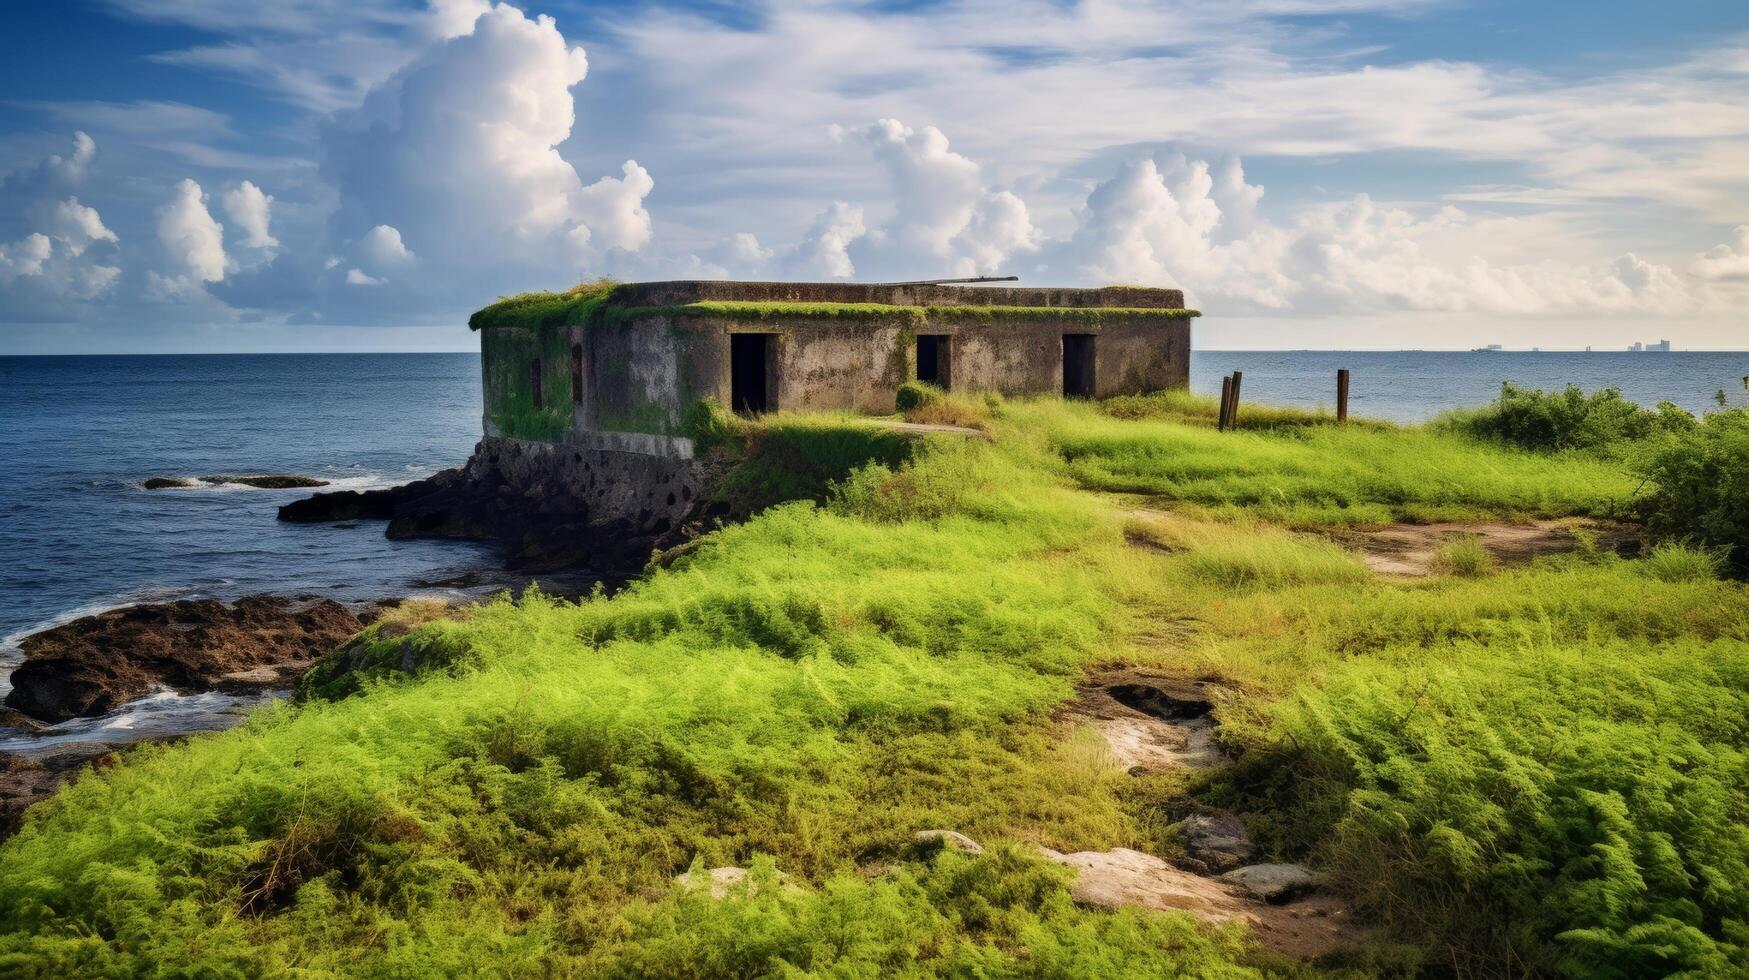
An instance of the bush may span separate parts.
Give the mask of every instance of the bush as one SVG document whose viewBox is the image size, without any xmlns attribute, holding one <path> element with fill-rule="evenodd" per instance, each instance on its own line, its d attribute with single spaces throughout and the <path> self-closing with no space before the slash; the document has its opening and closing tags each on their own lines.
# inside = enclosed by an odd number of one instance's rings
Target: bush
<svg viewBox="0 0 1749 980">
<path fill-rule="evenodd" d="M 1635 467 L 1651 488 L 1638 502 L 1638 512 L 1652 536 L 1665 541 L 1691 541 L 1728 551 L 1730 561 L 1740 569 L 1749 567 L 1749 410 L 1735 409 L 1709 415 L 1703 423 L 1648 451 Z"/>
<path fill-rule="evenodd" d="M 1495 558 L 1475 535 L 1463 535 L 1443 541 L 1436 550 L 1432 564 L 1433 570 L 1446 574 L 1468 577 L 1477 577 L 1491 572 L 1495 566 Z"/>
<path fill-rule="evenodd" d="M 1616 388 L 1604 388 L 1587 395 L 1580 387 L 1570 385 L 1560 394 L 1522 388 L 1506 381 L 1497 400 L 1485 408 L 1448 413 L 1436 421 L 1434 426 L 1537 450 L 1597 449 L 1618 443 L 1644 439 L 1657 434 L 1688 431 L 1696 425 L 1694 417 L 1671 403 L 1663 402 L 1655 409 L 1646 409 L 1625 399 Z"/>
<path fill-rule="evenodd" d="M 1719 577 L 1725 563 L 1725 555 L 1722 550 L 1693 547 L 1674 542 L 1665 542 L 1654 547 L 1641 562 L 1641 568 L 1644 573 L 1660 581 L 1674 583 L 1710 581 Z"/>
<path fill-rule="evenodd" d="M 896 412 L 905 413 L 939 401 L 946 395 L 941 388 L 927 382 L 912 380 L 904 383 L 898 388 L 895 401 Z"/>
</svg>

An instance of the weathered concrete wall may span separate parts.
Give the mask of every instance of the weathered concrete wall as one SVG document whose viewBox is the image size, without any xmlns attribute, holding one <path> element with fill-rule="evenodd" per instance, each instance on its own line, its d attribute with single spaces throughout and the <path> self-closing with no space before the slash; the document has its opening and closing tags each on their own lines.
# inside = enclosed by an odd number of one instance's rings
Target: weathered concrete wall
<svg viewBox="0 0 1749 980">
<path fill-rule="evenodd" d="M 490 436 L 479 443 L 463 474 L 473 484 L 495 487 L 504 504 L 524 518 L 550 513 L 587 526 L 615 525 L 635 535 L 659 535 L 674 525 L 708 489 L 720 465 L 697 459 L 595 449 L 572 445 Z"/>
</svg>

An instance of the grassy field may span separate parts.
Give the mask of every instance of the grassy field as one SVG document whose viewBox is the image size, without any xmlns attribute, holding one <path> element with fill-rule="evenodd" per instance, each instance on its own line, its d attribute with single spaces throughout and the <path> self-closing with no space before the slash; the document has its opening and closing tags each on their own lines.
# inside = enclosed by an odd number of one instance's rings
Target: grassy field
<svg viewBox="0 0 1749 980">
<path fill-rule="evenodd" d="M 243 729 L 137 752 L 63 790 L 0 849 L 0 972 L 9 975 L 548 975 L 1365 976 L 1387 974 L 1739 975 L 1749 965 L 1749 601 L 1709 553 L 1673 543 L 1635 561 L 1587 550 L 1506 570 L 1461 554 L 1426 581 L 1382 580 L 1322 530 L 1403 518 L 1616 515 L 1639 482 L 1612 456 L 1521 452 L 1450 431 L 1353 425 L 1283 412 L 1217 435 L 1205 403 L 1175 395 L 1096 406 L 1051 401 L 931 404 L 932 417 L 979 422 L 992 440 L 942 439 L 851 471 L 819 502 L 788 502 L 725 531 L 614 596 L 567 604 L 533 593 L 359 640 L 391 666 L 409 644 L 425 670 L 310 690 L 308 699 L 259 711 Z M 1312 863 L 1382 929 L 1376 945 L 1313 965 L 1260 952 L 1241 930 L 1205 931 L 1184 915 L 1090 910 L 1069 901 L 1065 873 L 1028 848 L 1177 850 L 1173 816 L 1189 798 L 1240 811 L 1271 857 Z M 1089 668 L 1118 664 L 1219 682 L 1221 737 L 1235 763 L 1215 772 L 1134 777 L 1052 715 Z M 903 845 L 924 828 L 954 828 L 995 846 L 982 857 L 913 858 Z M 721 902 L 673 885 L 689 868 L 752 866 L 749 892 Z M 821 438 L 830 421 L 777 420 L 771 438 Z"/>
</svg>

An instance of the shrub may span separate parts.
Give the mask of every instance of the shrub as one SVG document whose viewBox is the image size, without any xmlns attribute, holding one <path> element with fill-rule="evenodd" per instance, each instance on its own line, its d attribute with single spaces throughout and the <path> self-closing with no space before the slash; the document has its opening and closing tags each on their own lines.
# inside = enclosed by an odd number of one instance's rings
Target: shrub
<svg viewBox="0 0 1749 980">
<path fill-rule="evenodd" d="M 1704 422 L 1647 451 L 1635 466 L 1651 489 L 1638 500 L 1638 513 L 1655 539 L 1690 541 L 1725 550 L 1738 569 L 1749 567 L 1749 409 L 1735 409 L 1708 415 Z"/>
<path fill-rule="evenodd" d="M 895 401 L 896 411 L 905 413 L 939 401 L 946 395 L 941 388 L 923 381 L 911 380 L 904 383 L 898 388 Z"/>
<path fill-rule="evenodd" d="M 1718 577 L 1725 564 L 1725 555 L 1721 550 L 1694 547 L 1674 542 L 1664 542 L 1654 547 L 1640 563 L 1641 571 L 1660 581 L 1675 583 L 1712 581 Z"/>
<path fill-rule="evenodd" d="M 1444 540 L 1436 550 L 1432 564 L 1434 570 L 1441 573 L 1466 577 L 1477 577 L 1491 572 L 1495 566 L 1495 558 L 1475 535 L 1462 535 Z"/>
<path fill-rule="evenodd" d="M 1435 427 L 1464 432 L 1478 437 L 1494 439 L 1536 450 L 1599 449 L 1616 443 L 1639 440 L 1662 433 L 1687 431 L 1697 424 L 1692 416 L 1671 403 L 1662 403 L 1655 409 L 1646 409 L 1625 399 L 1616 388 L 1604 388 L 1587 395 L 1579 386 L 1569 386 L 1559 394 L 1523 388 L 1506 381 L 1497 400 L 1485 408 L 1448 413 L 1435 421 Z"/>
</svg>

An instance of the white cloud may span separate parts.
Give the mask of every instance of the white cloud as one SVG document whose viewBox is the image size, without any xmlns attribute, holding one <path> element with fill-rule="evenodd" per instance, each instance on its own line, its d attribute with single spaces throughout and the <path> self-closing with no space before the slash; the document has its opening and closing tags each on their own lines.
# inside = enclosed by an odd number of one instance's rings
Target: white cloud
<svg viewBox="0 0 1749 980">
<path fill-rule="evenodd" d="M 65 318 L 69 304 L 91 300 L 111 290 L 121 273 L 118 267 L 100 262 L 90 250 L 97 245 L 114 246 L 119 240 L 95 208 L 83 204 L 75 194 L 57 200 L 60 193 L 84 182 L 97 152 L 96 142 L 84 132 L 76 132 L 71 155 L 52 154 L 1 181 L 10 199 L 17 200 L 32 231 L 17 241 L 0 247 L 0 320 Z"/>
<path fill-rule="evenodd" d="M 158 239 L 176 270 L 170 278 L 185 278 L 187 285 L 223 281 L 228 264 L 223 245 L 223 228 L 209 213 L 201 186 L 192 179 L 183 179 L 176 186 L 172 200 L 158 211 Z"/>
<path fill-rule="evenodd" d="M 1424 215 L 1375 202 L 1367 195 L 1307 208 L 1289 225 L 1275 225 L 1253 214 L 1263 189 L 1245 183 L 1236 160 L 1215 180 L 1206 163 L 1173 158 L 1164 170 L 1152 159 L 1131 160 L 1089 194 L 1073 237 L 1052 251 L 1052 258 L 1086 280 L 1183 286 L 1192 301 L 1235 314 L 1280 311 L 1303 313 L 1366 313 L 1387 310 L 1474 312 L 1516 316 L 1576 313 L 1690 313 L 1701 300 L 1673 268 L 1627 253 L 1589 263 L 1572 259 L 1519 262 L 1499 260 L 1530 239 L 1555 238 L 1548 224 L 1501 218 L 1477 218 L 1449 204 Z"/>
<path fill-rule="evenodd" d="M 514 7 L 499 3 L 479 15 L 470 32 L 442 41 L 370 93 L 361 108 L 328 132 L 324 172 L 338 190 L 339 206 L 330 222 L 331 236 L 339 242 L 363 241 L 384 226 L 418 250 L 425 299 L 449 309 L 515 288 L 573 280 L 589 272 L 588 265 L 610 250 L 640 250 L 652 237 L 651 219 L 642 203 L 653 187 L 651 175 L 634 161 L 626 161 L 620 174 L 586 186 L 556 148 L 570 137 L 575 116 L 571 88 L 584 79 L 588 64 L 582 48 L 569 46 L 550 17 L 529 18 Z M 367 271 L 380 278 L 388 253 L 362 257 Z"/>
<path fill-rule="evenodd" d="M 270 232 L 271 210 L 275 198 L 266 194 L 252 182 L 246 180 L 222 194 L 222 200 L 227 216 L 244 234 L 239 244 L 246 248 L 261 249 L 278 248 L 279 242 Z"/>
<path fill-rule="evenodd" d="M 389 225 L 376 225 L 360 241 L 359 252 L 363 260 L 378 270 L 404 266 L 414 261 L 415 255 L 404 243 L 399 230 Z"/>
<path fill-rule="evenodd" d="M 950 149 L 947 137 L 933 125 L 914 130 L 896 119 L 882 119 L 857 133 L 888 174 L 893 205 L 893 217 L 859 244 L 860 266 L 891 276 L 952 274 L 959 277 L 994 272 L 1011 253 L 1033 249 L 1038 241 L 1025 202 L 1013 193 L 986 188 L 979 164 Z"/>
<path fill-rule="evenodd" d="M 848 253 L 848 246 L 866 233 L 861 209 L 840 201 L 832 204 L 818 216 L 813 226 L 787 258 L 787 269 L 794 275 L 830 278 L 849 278 L 855 274 L 855 267 Z"/>
<path fill-rule="evenodd" d="M 385 284 L 386 280 L 368 275 L 358 268 L 351 268 L 346 273 L 345 280 L 349 285 L 362 286 L 373 286 Z"/>
<path fill-rule="evenodd" d="M 1737 282 L 1749 282 L 1749 225 L 1739 225 L 1733 231 L 1733 243 L 1717 245 L 1703 254 L 1696 263 L 1697 272 L 1702 278 L 1714 281 Z"/>
<path fill-rule="evenodd" d="M 49 234 L 62 243 L 67 252 L 74 257 L 82 255 L 88 247 L 97 242 L 117 243 L 119 237 L 105 225 L 96 209 L 81 204 L 76 196 L 57 203 L 49 214 Z"/>
<path fill-rule="evenodd" d="M 8 279 L 26 276 L 37 276 L 42 273 L 45 264 L 53 253 L 51 239 L 40 233 L 32 233 L 20 241 L 9 246 L 0 246 L 0 275 Z"/>
</svg>

